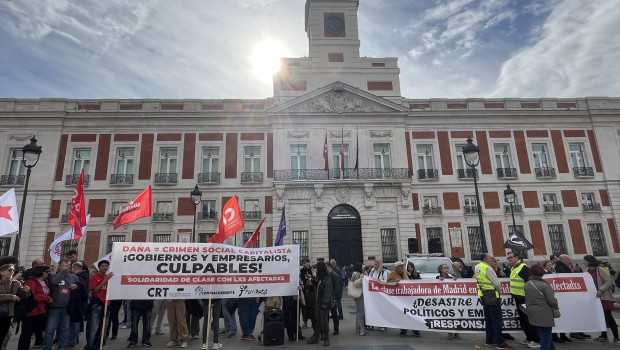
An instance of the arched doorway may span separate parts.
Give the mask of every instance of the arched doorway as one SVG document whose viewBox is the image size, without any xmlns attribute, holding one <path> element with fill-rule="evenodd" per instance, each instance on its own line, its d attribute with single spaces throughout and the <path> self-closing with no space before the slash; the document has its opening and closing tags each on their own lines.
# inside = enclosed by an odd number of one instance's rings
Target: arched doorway
<svg viewBox="0 0 620 350">
<path fill-rule="evenodd" d="M 363 262 L 362 236 L 361 233 L 361 222 L 359 214 L 355 208 L 349 205 L 342 204 L 333 208 L 328 215 L 328 234 L 329 258 L 335 259 L 340 266 L 347 266 L 359 262 Z"/>
</svg>

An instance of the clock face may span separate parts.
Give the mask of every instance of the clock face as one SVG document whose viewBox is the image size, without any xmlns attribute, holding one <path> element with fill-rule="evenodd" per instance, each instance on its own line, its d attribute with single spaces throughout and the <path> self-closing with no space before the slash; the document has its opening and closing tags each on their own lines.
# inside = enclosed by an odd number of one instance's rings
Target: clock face
<svg viewBox="0 0 620 350">
<path fill-rule="evenodd" d="M 335 35 L 340 34 L 344 31 L 345 27 L 344 21 L 340 18 L 335 16 L 330 16 L 332 17 L 328 17 L 325 21 L 325 25 L 324 26 L 326 31 L 330 34 Z"/>
</svg>

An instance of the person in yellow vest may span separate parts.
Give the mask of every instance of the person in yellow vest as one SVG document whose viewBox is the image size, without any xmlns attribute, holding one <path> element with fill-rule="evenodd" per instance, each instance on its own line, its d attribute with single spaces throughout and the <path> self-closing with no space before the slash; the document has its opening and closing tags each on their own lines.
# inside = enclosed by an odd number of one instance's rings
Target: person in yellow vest
<svg viewBox="0 0 620 350">
<path fill-rule="evenodd" d="M 485 321 L 486 338 L 485 345 L 490 346 L 496 344 L 496 349 L 514 349 L 506 343 L 502 335 L 503 326 L 500 297 L 501 286 L 499 281 L 495 272 L 496 264 L 496 260 L 491 254 L 485 253 L 480 258 L 481 262 L 475 267 L 475 277 L 477 281 L 478 295 L 481 299 L 484 311 Z M 483 296 L 483 290 L 490 290 L 494 291 L 496 300 L 492 303 L 485 302 Z"/>
<path fill-rule="evenodd" d="M 530 325 L 528 317 L 524 311 L 522 305 L 525 304 L 525 283 L 530 279 L 530 269 L 515 252 L 509 252 L 507 255 L 507 259 L 511 267 L 510 280 L 510 290 L 512 298 L 514 299 L 517 310 L 519 316 L 520 326 L 527 338 L 518 342 L 531 348 L 540 348 L 540 340 L 536 327 Z"/>
</svg>

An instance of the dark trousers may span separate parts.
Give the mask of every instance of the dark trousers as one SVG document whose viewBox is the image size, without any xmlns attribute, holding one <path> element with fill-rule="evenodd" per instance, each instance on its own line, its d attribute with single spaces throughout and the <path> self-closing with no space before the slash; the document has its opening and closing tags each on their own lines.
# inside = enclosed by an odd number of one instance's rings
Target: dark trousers
<svg viewBox="0 0 620 350">
<path fill-rule="evenodd" d="M 530 325 L 529 320 L 527 314 L 523 312 L 519 305 L 520 304 L 525 304 L 516 302 L 517 310 L 519 317 L 520 327 L 524 332 L 528 341 L 532 341 L 538 343 L 540 343 L 539 333 L 537 327 Z"/>
<path fill-rule="evenodd" d="M 492 344 L 494 343 L 499 345 L 504 343 L 504 339 L 502 336 L 503 323 L 502 319 L 501 306 L 499 298 L 496 305 L 491 306 L 487 306 L 483 304 L 483 309 L 485 317 L 485 321 L 486 341 L 487 344 Z"/>
<path fill-rule="evenodd" d="M 142 344 L 150 342 L 151 334 L 151 329 L 150 320 L 152 311 L 152 307 L 141 308 L 137 307 L 138 308 L 131 308 L 131 332 L 128 341 L 135 344 L 138 340 L 138 328 L 140 319 L 142 319 Z"/>
<path fill-rule="evenodd" d="M 320 310 L 320 308 L 317 308 L 316 313 L 316 322 L 313 322 L 313 332 L 314 330 L 313 337 L 318 338 L 322 333 L 324 341 L 329 339 L 329 329 L 328 320 L 329 310 Z"/>
<path fill-rule="evenodd" d="M 112 331 L 112 336 L 115 337 L 118 335 L 119 323 L 119 313 L 123 303 L 123 300 L 112 300 L 108 308 L 109 316 L 109 322 L 106 328 L 106 339 L 109 334 L 111 327 Z"/>
<path fill-rule="evenodd" d="M 213 339 L 213 343 L 219 343 L 219 322 L 220 314 L 222 310 L 222 299 L 212 299 L 211 302 L 212 309 L 211 314 L 211 326 Z M 203 309 L 203 318 L 204 318 L 202 330 L 202 340 L 203 344 L 208 343 L 207 335 L 209 300 L 207 299 L 202 299 Z"/>
<path fill-rule="evenodd" d="M 296 339 L 295 329 L 298 327 L 297 323 L 298 319 L 297 306 L 297 300 L 290 297 L 284 297 L 282 306 L 283 310 L 284 325 L 289 339 L 292 340 Z M 299 335 L 301 338 L 301 328 L 298 328 Z"/>
<path fill-rule="evenodd" d="M 611 329 L 614 339 L 618 338 L 618 329 L 617 324 L 612 314 L 612 310 L 604 310 L 604 314 L 607 327 Z M 606 331 L 601 333 L 603 337 L 607 337 L 607 333 Z"/>
<path fill-rule="evenodd" d="M 18 350 L 29 350 L 32 336 L 33 334 L 37 335 L 42 339 L 38 339 L 34 342 L 41 344 L 43 340 L 42 333 L 46 327 L 46 314 L 40 314 L 33 316 L 25 317 L 21 323 L 22 327 L 21 332 L 19 339 L 18 346 Z"/>
<path fill-rule="evenodd" d="M 332 318 L 334 331 L 339 331 L 339 318 L 337 310 L 337 305 L 334 304 L 334 305 L 335 306 L 330 309 L 331 317 Z"/>
<path fill-rule="evenodd" d="M 555 350 L 555 347 L 552 341 L 552 334 L 551 332 L 552 328 L 550 327 L 537 327 L 540 340 L 540 342 L 541 350 Z"/>
</svg>

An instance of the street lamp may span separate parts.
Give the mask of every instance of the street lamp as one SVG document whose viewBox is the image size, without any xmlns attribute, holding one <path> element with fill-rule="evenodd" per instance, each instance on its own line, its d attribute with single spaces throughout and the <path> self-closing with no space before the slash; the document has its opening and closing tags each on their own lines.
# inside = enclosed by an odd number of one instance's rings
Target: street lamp
<svg viewBox="0 0 620 350">
<path fill-rule="evenodd" d="M 196 184 L 194 188 L 190 193 L 192 202 L 194 206 L 193 231 L 192 229 L 192 243 L 196 242 L 195 234 L 196 228 L 196 217 L 197 205 L 200 204 L 201 200 L 202 192 L 201 192 Z"/>
<path fill-rule="evenodd" d="M 513 232 L 516 231 L 516 221 L 515 221 L 513 205 L 515 202 L 515 191 L 511 188 L 509 184 L 507 184 L 507 186 L 505 190 L 504 191 L 505 201 L 509 203 L 512 217 L 513 225 Z"/>
<path fill-rule="evenodd" d="M 480 160 L 479 155 L 479 147 L 474 144 L 472 138 L 468 136 L 467 141 L 467 145 L 464 146 L 462 150 L 464 155 L 465 161 L 468 166 L 472 168 L 475 190 L 475 195 L 476 199 L 478 216 L 479 220 L 479 226 L 481 237 L 485 236 L 484 226 L 482 216 L 482 210 L 481 210 L 479 194 L 477 183 L 477 178 L 476 167 L 479 163 Z"/>
<path fill-rule="evenodd" d="M 37 145 L 37 140 L 34 135 L 30 140 L 30 143 L 22 148 L 22 164 L 27 168 L 26 176 L 19 220 L 19 230 L 14 245 L 13 256 L 19 259 L 19 248 L 21 235 L 23 227 L 23 221 L 30 176 L 32 168 L 37 165 L 40 155 L 42 151 L 42 147 Z"/>
</svg>

